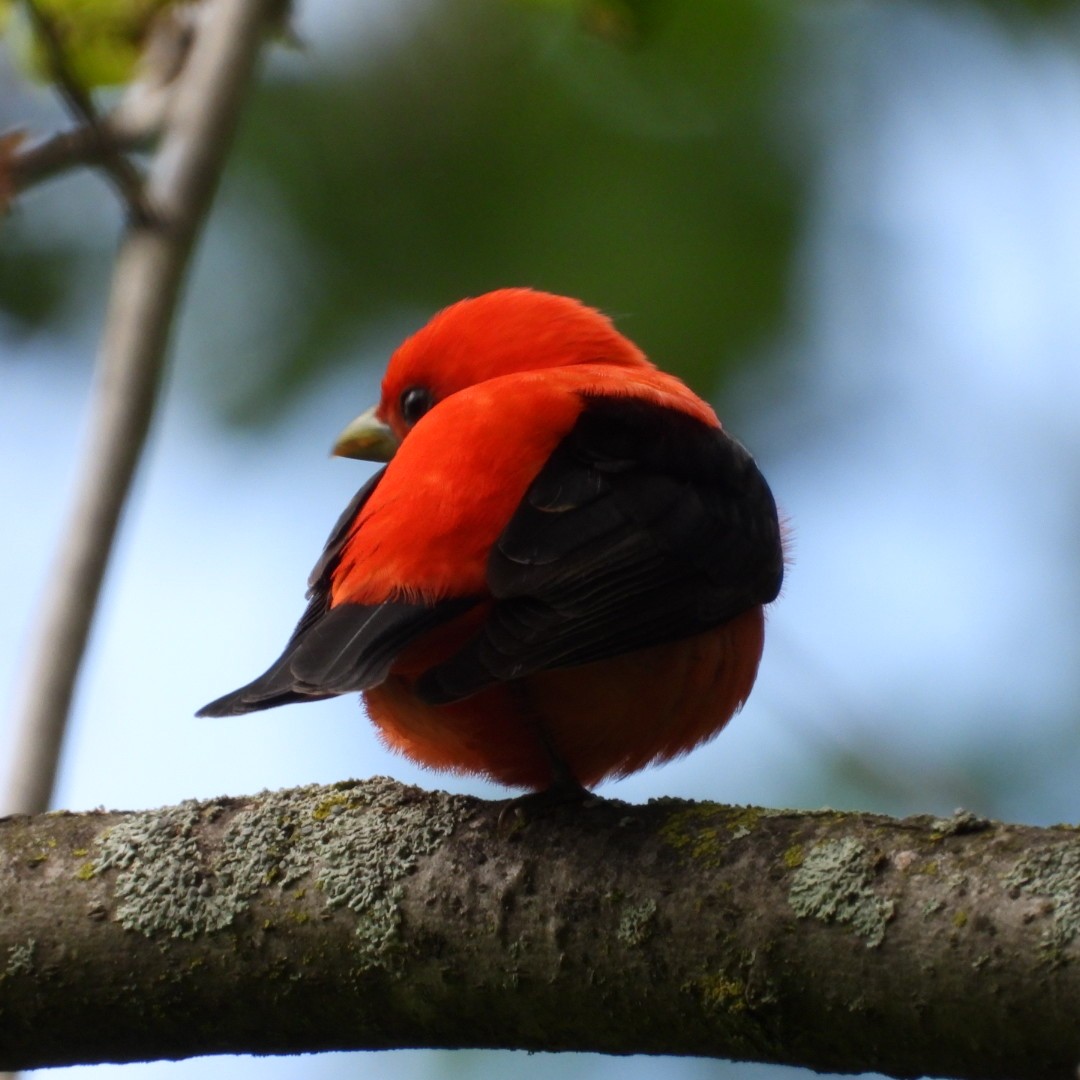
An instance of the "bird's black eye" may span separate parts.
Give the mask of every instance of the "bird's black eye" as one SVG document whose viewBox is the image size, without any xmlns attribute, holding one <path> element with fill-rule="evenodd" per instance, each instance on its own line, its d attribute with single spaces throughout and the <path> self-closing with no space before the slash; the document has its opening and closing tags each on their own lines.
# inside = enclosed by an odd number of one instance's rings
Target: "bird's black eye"
<svg viewBox="0 0 1080 1080">
<path fill-rule="evenodd" d="M 408 388 L 401 393 L 400 400 L 400 410 L 403 421 L 410 426 L 416 423 L 434 404 L 433 396 L 427 388 L 418 386 Z"/>
</svg>

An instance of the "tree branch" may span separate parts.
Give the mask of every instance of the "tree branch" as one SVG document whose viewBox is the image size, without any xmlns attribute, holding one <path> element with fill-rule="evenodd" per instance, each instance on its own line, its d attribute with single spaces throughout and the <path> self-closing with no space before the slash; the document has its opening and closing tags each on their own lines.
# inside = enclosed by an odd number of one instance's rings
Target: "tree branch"
<svg viewBox="0 0 1080 1080">
<path fill-rule="evenodd" d="M 10 810 L 44 810 L 51 793 L 64 726 L 113 539 L 149 427 L 161 381 L 174 312 L 197 231 L 208 210 L 273 0 L 212 0 L 177 84 L 164 137 L 152 165 L 144 195 L 154 214 L 131 221 L 118 253 L 91 408 L 91 428 L 84 452 L 75 503 L 45 599 L 17 721 L 17 740 L 7 798 Z"/>
<path fill-rule="evenodd" d="M 49 22 L 45 20 L 54 66 L 64 73 L 60 84 L 69 88 L 66 99 L 78 122 L 73 128 L 28 143 L 23 132 L 10 132 L 6 149 L 0 139 L 0 173 L 5 185 L 1 196 L 8 201 L 27 188 L 70 170 L 87 166 L 120 169 L 119 186 L 125 186 L 124 176 L 133 179 L 126 153 L 151 146 L 166 125 L 178 77 L 183 73 L 193 42 L 198 38 L 205 15 L 205 5 L 175 5 L 158 12 L 150 24 L 133 81 L 127 85 L 118 104 L 103 116 L 94 109 L 92 99 L 82 90 L 68 72 L 61 45 Z M 150 207 L 140 206 L 144 196 L 141 177 L 135 176 L 139 188 L 130 192 L 140 203 L 133 207 L 129 196 L 129 216 L 149 223 Z M 281 21 L 280 0 L 271 3 L 272 18 Z"/>
<path fill-rule="evenodd" d="M 100 166 L 109 157 L 137 147 L 142 141 L 143 135 L 129 137 L 114 130 L 107 116 L 93 126 L 78 126 L 35 141 L 24 148 L 20 146 L 6 162 L 7 173 L 6 180 L 9 187 L 8 198 L 36 184 L 77 168 L 89 166 Z"/>
<path fill-rule="evenodd" d="M 143 225 L 149 224 L 150 210 L 145 196 L 143 179 L 135 165 L 125 156 L 109 137 L 100 120 L 91 95 L 71 73 L 64 50 L 52 21 L 38 6 L 35 0 L 23 0 L 30 22 L 42 44 L 50 74 L 69 110 L 85 129 L 95 149 L 87 159 L 102 169 L 111 180 L 122 198 L 133 223 Z"/>
<path fill-rule="evenodd" d="M 1080 1053 L 1080 837 L 1074 829 L 999 825 L 962 814 L 943 820 L 834 813 L 796 813 L 661 800 L 644 807 L 614 802 L 560 809 L 508 832 L 497 825 L 499 805 L 412 789 L 379 779 L 129 813 L 56 814 L 0 821 L 0 877 L 5 916 L 0 922 L 0 1067 L 20 1068 L 230 1052 L 275 1053 L 402 1047 L 485 1047 L 718 1056 L 841 1071 L 989 1078 L 1073 1078 Z"/>
</svg>

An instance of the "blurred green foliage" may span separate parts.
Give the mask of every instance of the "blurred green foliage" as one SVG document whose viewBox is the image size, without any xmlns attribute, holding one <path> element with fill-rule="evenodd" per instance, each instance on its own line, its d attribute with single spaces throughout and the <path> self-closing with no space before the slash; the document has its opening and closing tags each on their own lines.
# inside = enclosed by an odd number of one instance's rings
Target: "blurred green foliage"
<svg viewBox="0 0 1080 1080">
<path fill-rule="evenodd" d="M 805 99 L 812 94 L 814 36 L 806 26 L 838 4 L 799 5 L 763 0 L 434 0 L 401 8 L 404 29 L 371 47 L 357 39 L 355 62 L 311 52 L 264 81 L 247 111 L 225 193 L 290 238 L 271 276 L 236 235 L 237 264 L 275 314 L 274 331 L 254 349 L 228 350 L 207 367 L 207 393 L 218 400 L 238 383 L 243 397 L 227 402 L 233 418 L 251 421 L 278 413 L 319 372 L 350 361 L 356 344 L 370 328 L 411 322 L 463 296 L 514 283 L 572 294 L 609 312 L 649 354 L 706 393 L 714 393 L 740 365 L 759 361 L 783 324 L 790 266 L 812 171 L 804 159 Z M 25 228 L 13 242 L 9 225 L 0 249 L 0 325 L 34 328 L 50 318 L 86 263 L 73 255 L 65 268 L 50 253 L 36 253 Z M 131 49 L 148 16 L 166 0 L 44 0 L 81 72 L 101 51 L 82 42 L 110 24 Z M 1030 0 L 1027 9 L 1059 10 L 1058 0 Z M 1 15 L 15 0 L 0 0 Z"/>
<path fill-rule="evenodd" d="M 14 243 L 5 236 L 5 258 L 0 259 L 0 294 L 3 298 L 5 313 L 12 316 L 11 325 L 27 330 L 32 326 L 42 324 L 52 317 L 61 303 L 65 278 L 63 262 L 53 254 L 37 252 L 21 243 Z"/>
<path fill-rule="evenodd" d="M 174 0 L 34 0 L 37 10 L 50 24 L 62 49 L 70 75 L 79 83 L 87 87 L 121 83 L 132 77 L 138 61 L 142 44 L 153 18 Z M 19 0 L 0 0 L 0 32 L 8 32 L 14 37 L 15 51 L 22 67 L 36 78 L 43 79 L 50 77 L 50 63 L 26 16 L 25 4 Z"/>
<path fill-rule="evenodd" d="M 630 36 L 623 20 L 615 37 L 592 33 L 572 5 L 451 0 L 433 6 L 398 45 L 367 63 L 305 82 L 270 82 L 250 109 L 236 160 L 274 189 L 281 210 L 310 246 L 319 281 L 291 356 L 269 364 L 256 407 L 274 407 L 326 364 L 343 360 L 359 326 L 398 308 L 431 311 L 465 295 L 508 284 L 526 284 L 575 295 L 610 312 L 652 355 L 704 386 L 738 362 L 774 324 L 782 308 L 800 193 L 794 170 L 778 148 L 774 118 L 779 72 L 790 25 L 774 5 L 744 2 L 652 4 Z"/>
<path fill-rule="evenodd" d="M 767 337 L 782 311 L 800 200 L 799 176 L 777 132 L 793 20 L 785 7 L 750 0 L 704 3 L 694 0 L 605 0 L 579 4 L 516 0 L 446 0 L 403 13 L 409 25 L 378 51 L 358 45 L 356 62 L 320 63 L 320 56 L 293 58 L 289 75 L 267 78 L 251 102 L 232 164 L 227 196 L 273 215 L 296 246 L 288 266 L 277 266 L 274 288 L 289 290 L 291 271 L 311 303 L 289 306 L 268 290 L 266 305 L 289 310 L 294 325 L 262 351 L 259 370 L 244 374 L 245 401 L 229 403 L 242 418 L 264 417 L 284 408 L 297 390 L 328 365 L 345 362 L 364 328 L 428 313 L 463 296 L 510 284 L 526 284 L 574 295 L 608 311 L 651 354 L 707 391 Z M 35 307 L 7 250 L 0 276 L 0 311 L 19 321 L 43 314 L 53 286 Z M 218 358 L 215 385 L 228 363 L 251 363 L 249 355 Z"/>
</svg>

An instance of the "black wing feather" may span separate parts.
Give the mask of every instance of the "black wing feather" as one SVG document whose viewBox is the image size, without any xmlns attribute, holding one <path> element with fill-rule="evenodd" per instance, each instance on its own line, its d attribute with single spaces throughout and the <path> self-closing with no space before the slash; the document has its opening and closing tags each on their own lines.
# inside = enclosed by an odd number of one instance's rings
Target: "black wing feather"
<svg viewBox="0 0 1080 1080">
<path fill-rule="evenodd" d="M 492 551 L 486 578 L 497 603 L 480 633 L 456 655 L 424 676 L 418 689 L 432 703 L 455 701 L 494 683 L 546 668 L 575 666 L 705 631 L 776 597 L 782 581 L 783 560 L 776 506 L 767 484 L 746 450 L 727 434 L 678 411 L 627 398 L 595 397 L 542 469 Z"/>
<path fill-rule="evenodd" d="M 780 533 L 773 496 L 750 456 L 735 440 L 683 413 L 633 399 L 591 398 L 578 422 L 545 464 L 490 554 L 486 580 L 496 604 L 482 630 L 454 656 L 422 677 L 417 689 L 431 703 L 456 701 L 492 684 L 543 669 L 584 664 L 709 629 L 777 596 L 784 572 Z M 378 605 L 330 605 L 330 581 L 360 511 L 382 477 L 381 471 L 359 492 L 335 526 L 309 580 L 309 604 L 281 656 L 260 678 L 203 708 L 199 715 L 232 715 L 297 701 L 314 700 L 378 685 L 404 647 L 421 634 L 467 610 L 476 599 L 459 599 L 431 605 L 392 600 Z"/>
<path fill-rule="evenodd" d="M 450 619 L 474 604 L 473 600 L 444 601 L 434 606 L 393 600 L 375 605 L 346 604 L 330 607 L 331 578 L 359 513 L 386 471 L 381 469 L 356 495 L 333 528 L 323 552 L 309 578 L 308 605 L 280 657 L 259 678 L 201 708 L 198 716 L 221 716 L 236 715 L 290 703 L 318 700 L 377 685 L 385 678 L 395 658 L 416 636 Z"/>
</svg>

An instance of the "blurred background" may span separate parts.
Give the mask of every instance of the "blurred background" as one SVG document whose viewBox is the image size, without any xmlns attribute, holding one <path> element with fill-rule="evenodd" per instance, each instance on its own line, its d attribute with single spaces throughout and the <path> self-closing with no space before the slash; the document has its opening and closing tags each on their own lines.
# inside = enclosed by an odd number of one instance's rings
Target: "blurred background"
<svg viewBox="0 0 1080 1080">
<path fill-rule="evenodd" d="M 370 469 L 326 456 L 338 429 L 377 397 L 379 375 L 393 345 L 449 301 L 507 284 L 526 284 L 570 294 L 604 310 L 656 360 L 714 402 L 727 427 L 753 450 L 790 522 L 792 563 L 783 595 L 771 610 L 764 662 L 753 699 L 720 739 L 683 760 L 601 789 L 630 802 L 666 795 L 768 805 L 943 814 L 961 806 L 985 815 L 1040 824 L 1077 819 L 1080 573 L 1080 24 L 1072 4 L 728 1 L 299 0 L 295 27 L 304 47 L 272 50 L 202 244 L 176 338 L 170 384 L 116 553 L 78 694 L 56 805 L 128 808 L 374 774 L 498 799 L 504 791 L 463 777 L 428 775 L 383 750 L 352 698 L 224 721 L 193 719 L 196 707 L 264 670 L 301 613 L 305 578 L 338 514 Z M 57 181 L 20 199 L 0 234 L 0 698 L 13 701 L 27 639 L 69 501 L 120 213 L 98 178 Z M 799 1071 L 705 1061 L 459 1052 L 400 1052 L 285 1059 L 229 1059 L 95 1068 L 92 1080 L 481 1077 L 794 1078 Z M 49 93 L 0 64 L 0 126 L 48 130 L 63 120 Z"/>
</svg>

